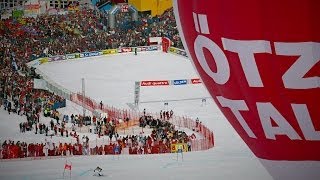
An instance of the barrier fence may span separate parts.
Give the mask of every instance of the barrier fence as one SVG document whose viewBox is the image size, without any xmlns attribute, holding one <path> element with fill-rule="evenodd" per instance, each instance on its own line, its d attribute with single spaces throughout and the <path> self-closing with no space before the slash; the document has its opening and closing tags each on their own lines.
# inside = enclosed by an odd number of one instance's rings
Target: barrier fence
<svg viewBox="0 0 320 180">
<path fill-rule="evenodd" d="M 124 122 L 117 122 L 117 129 L 128 128 L 139 124 L 139 118 L 144 114 L 141 112 L 136 112 L 131 110 L 121 109 L 110 106 L 105 106 L 101 109 L 99 104 L 90 98 L 84 97 L 80 94 L 71 94 L 71 101 L 92 111 L 99 109 L 104 112 L 108 113 L 108 117 L 115 120 L 122 119 L 124 120 L 128 116 L 130 120 L 128 123 Z M 172 116 L 169 121 L 176 126 L 183 128 L 187 128 L 195 131 L 200 134 L 203 138 L 199 139 L 195 139 L 191 141 L 191 145 L 193 150 L 197 151 L 211 149 L 214 145 L 214 136 L 212 131 L 200 122 L 198 123 L 190 118 L 183 117 L 177 116 Z M 159 118 L 157 114 L 151 113 L 154 118 Z"/>
<path fill-rule="evenodd" d="M 16 145 L 11 145 L 4 148 L 0 149 L 0 159 L 10 159 L 35 157 L 34 160 L 38 157 L 65 156 L 76 155 L 101 155 L 114 154 L 113 147 L 114 149 L 114 142 L 110 141 L 104 141 L 104 136 L 103 138 L 99 138 L 101 142 L 98 143 L 98 139 L 90 142 L 88 147 L 84 148 L 81 144 L 77 144 L 62 148 L 60 146 L 58 150 L 52 150 L 48 153 L 43 153 L 46 151 L 42 145 L 35 146 L 24 151 Z M 93 111 L 98 109 L 109 114 L 109 118 L 113 118 L 117 119 L 122 118 L 129 117 L 131 121 L 125 122 L 118 122 L 117 125 L 118 130 L 128 128 L 139 124 L 139 119 L 144 113 L 129 110 L 116 108 L 111 106 L 106 106 L 101 109 L 99 104 L 93 100 L 87 97 L 83 98 L 82 94 L 71 94 L 71 101 L 80 105 L 84 105 L 86 109 Z M 180 128 L 186 128 L 191 129 L 203 136 L 191 140 L 190 149 L 192 151 L 198 151 L 210 149 L 214 146 L 214 137 L 213 132 L 204 125 L 199 122 L 196 122 L 190 118 L 176 116 L 172 116 L 169 121 L 176 126 Z M 147 149 L 143 149 L 144 154 L 172 153 L 176 152 L 177 147 L 173 144 L 165 145 L 160 142 L 156 142 Z M 142 150 L 137 147 L 128 147 L 124 144 L 122 144 L 123 148 L 122 154 L 142 154 L 138 151 Z M 86 125 L 82 127 L 77 127 L 84 132 L 90 132 Z M 156 114 L 151 114 L 154 118 L 158 118 Z M 118 140 L 118 144 L 123 143 Z M 188 145 L 184 144 L 182 145 L 185 147 Z"/>
</svg>

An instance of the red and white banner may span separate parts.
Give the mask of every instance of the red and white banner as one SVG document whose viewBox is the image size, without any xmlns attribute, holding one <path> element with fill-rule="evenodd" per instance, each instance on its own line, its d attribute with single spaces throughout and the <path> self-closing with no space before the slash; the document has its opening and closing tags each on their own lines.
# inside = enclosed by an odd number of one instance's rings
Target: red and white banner
<svg viewBox="0 0 320 180">
<path fill-rule="evenodd" d="M 200 79 L 198 78 L 196 79 L 191 79 L 191 84 L 198 84 L 202 83 Z"/>
<path fill-rule="evenodd" d="M 119 48 L 119 52 L 121 53 L 132 52 L 132 48 L 130 47 L 121 47 L 123 48 Z"/>
<path fill-rule="evenodd" d="M 159 80 L 161 81 L 141 81 L 141 86 L 168 86 L 169 85 L 169 81 L 167 80 L 161 80 L 163 81 Z"/>
<path fill-rule="evenodd" d="M 191 1 L 175 0 L 175 13 L 180 34 L 184 42 L 184 46 L 208 90 L 221 110 L 238 133 L 257 157 L 270 160 L 283 160 L 296 161 L 311 160 L 320 161 L 320 89 L 320 34 L 319 11 L 320 1 L 312 0 L 283 0 L 279 1 L 261 0 L 248 0 L 244 1 L 234 0 L 205 0 Z"/>
</svg>

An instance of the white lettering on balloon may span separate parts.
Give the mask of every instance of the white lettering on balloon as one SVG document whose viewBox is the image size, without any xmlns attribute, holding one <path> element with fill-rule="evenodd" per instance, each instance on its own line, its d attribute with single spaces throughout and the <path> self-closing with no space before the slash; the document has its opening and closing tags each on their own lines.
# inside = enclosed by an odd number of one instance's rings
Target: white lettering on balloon
<svg viewBox="0 0 320 180">
<path fill-rule="evenodd" d="M 263 87 L 263 83 L 260 76 L 259 72 L 254 55 L 254 54 L 259 53 L 271 53 L 271 48 L 270 43 L 269 41 L 257 40 L 248 41 L 236 40 L 222 38 L 222 42 L 225 50 L 228 50 L 232 52 L 238 53 L 239 59 L 246 78 L 250 87 Z"/>
<path fill-rule="evenodd" d="M 306 140 L 320 140 L 320 131 L 316 131 L 313 124 L 310 116 L 306 105 L 304 104 L 291 104 L 293 111 L 297 119 L 299 125 L 303 133 Z"/>
<path fill-rule="evenodd" d="M 217 83 L 222 85 L 226 83 L 229 79 L 230 75 L 230 70 L 228 60 L 224 53 L 219 47 L 219 46 L 210 39 L 204 36 L 200 35 L 198 35 L 194 43 L 195 54 L 201 66 L 206 73 Z M 210 53 L 211 53 L 215 60 L 217 71 L 216 73 L 211 70 L 206 60 L 203 49 L 204 48 L 208 49 Z"/>
<path fill-rule="evenodd" d="M 198 35 L 194 42 L 194 46 L 195 54 L 203 70 L 217 83 L 223 85 L 227 83 L 230 77 L 230 69 L 228 60 L 223 50 L 225 50 L 237 53 L 239 57 L 241 65 L 247 81 L 250 87 L 264 87 L 254 54 L 263 53 L 272 54 L 270 41 L 260 40 L 236 40 L 224 38 L 221 38 L 224 49 L 222 50 L 214 41 L 202 35 Z M 320 88 L 320 78 L 319 76 L 304 78 L 304 77 L 320 60 L 320 43 L 310 42 L 287 43 L 283 42 L 275 42 L 274 45 L 276 54 L 286 56 L 300 56 L 296 62 L 286 71 L 282 77 L 283 82 L 285 87 L 289 89 L 301 89 Z M 217 69 L 216 73 L 211 70 L 204 55 L 204 47 L 210 52 L 214 59 Z M 201 23 L 207 23 L 206 21 Z"/>
<path fill-rule="evenodd" d="M 291 125 L 288 122 L 279 112 L 270 102 L 262 103 L 263 102 L 258 102 L 256 103 L 258 112 L 263 129 L 267 139 L 276 139 L 276 135 L 284 135 L 288 136 L 291 140 L 301 140 L 301 138 Z M 277 125 L 278 126 L 272 126 L 272 119 Z"/>
<path fill-rule="evenodd" d="M 291 89 L 301 89 L 320 88 L 320 77 L 312 77 L 304 78 L 305 74 L 314 66 L 320 61 L 320 43 L 310 42 L 289 43 L 279 42 L 275 42 L 275 50 L 277 55 L 292 56 L 300 56 L 296 62 L 290 67 L 282 77 L 283 81 L 285 87 Z"/>
<path fill-rule="evenodd" d="M 204 35 L 209 34 L 209 27 L 206 14 L 197 14 L 193 12 L 193 17 L 195 25 L 195 30 L 199 33 L 194 42 L 194 49 L 195 55 L 201 67 L 208 76 L 212 78 L 215 83 L 222 85 L 226 84 L 229 80 L 231 75 L 229 62 L 224 51 L 230 51 L 238 54 L 241 66 L 249 86 L 255 88 L 260 87 L 264 88 L 263 80 L 260 75 L 259 69 L 255 58 L 255 54 L 262 53 L 272 54 L 271 46 L 271 42 L 266 40 L 235 40 L 221 37 L 223 49 L 212 40 Z M 320 79 L 318 76 L 310 77 L 304 77 L 320 60 L 320 43 L 312 42 L 274 42 L 275 54 L 283 56 L 298 56 L 298 58 L 288 69 L 282 76 L 282 80 L 285 88 L 290 89 L 311 89 L 320 87 Z M 262 128 L 267 139 L 276 140 L 276 137 L 280 135 L 289 137 L 292 140 L 302 140 L 302 138 L 287 120 L 271 102 L 256 102 L 257 111 Z M 306 104 L 291 104 L 292 109 L 302 134 L 306 140 L 316 141 L 320 141 L 320 131 L 316 131 Z M 228 99 L 222 96 L 216 96 L 217 100 L 223 108 L 229 108 L 242 127 L 249 137 L 253 138 L 257 138 L 247 122 L 239 111 L 250 111 L 245 100 L 240 100 Z M 216 65 L 216 73 L 210 69 L 208 61 L 204 54 L 204 49 L 208 50 L 212 56 L 213 60 Z M 272 121 L 277 124 L 272 126 Z"/>
<path fill-rule="evenodd" d="M 240 111 L 248 111 L 249 109 L 247 106 L 245 101 L 243 100 L 235 100 L 227 99 L 222 96 L 217 96 L 217 98 L 222 107 L 225 107 L 230 108 L 230 109 L 235 116 L 239 122 L 240 124 L 246 132 L 247 133 L 249 137 L 253 138 L 257 138 L 256 136 L 250 128 L 240 113 Z"/>
<path fill-rule="evenodd" d="M 292 140 L 303 140 L 296 131 L 280 113 L 270 102 L 257 102 L 256 104 L 260 122 L 263 130 L 267 139 L 276 140 L 276 135 L 285 135 Z M 320 131 L 316 131 L 312 122 L 307 106 L 304 104 L 291 104 L 293 110 L 301 130 L 306 140 L 316 141 L 320 140 Z M 222 107 L 229 108 L 236 118 L 249 137 L 253 138 L 257 138 L 256 136 L 244 118 L 239 111 L 248 111 L 250 110 L 244 100 L 236 100 L 228 99 L 222 96 L 217 96 L 216 98 Z M 276 123 L 277 127 L 272 125 L 272 119 Z"/>
</svg>

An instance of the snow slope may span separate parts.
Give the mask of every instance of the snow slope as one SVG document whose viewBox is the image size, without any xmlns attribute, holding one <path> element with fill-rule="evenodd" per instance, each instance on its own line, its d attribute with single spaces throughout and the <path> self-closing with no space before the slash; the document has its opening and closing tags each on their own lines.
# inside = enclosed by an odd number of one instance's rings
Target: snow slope
<svg viewBox="0 0 320 180">
<path fill-rule="evenodd" d="M 178 162 L 176 154 L 154 155 L 122 155 L 118 158 L 113 156 L 92 156 L 72 157 L 68 158 L 72 163 L 73 167 L 72 174 L 72 179 L 95 179 L 92 169 L 100 165 L 105 175 L 103 179 L 198 179 L 254 180 L 258 179 L 265 180 L 273 179 L 271 177 L 237 134 L 219 110 L 202 84 L 192 85 L 161 87 L 143 87 L 141 90 L 139 111 L 145 108 L 149 112 L 157 113 L 162 109 L 172 109 L 176 115 L 198 118 L 215 133 L 215 148 L 206 151 L 185 153 L 182 162 L 180 155 Z M 136 57 L 132 54 L 125 54 L 56 62 L 41 65 L 39 69 L 57 83 L 74 92 L 81 92 L 81 78 L 85 78 L 86 95 L 93 98 L 98 102 L 102 101 L 106 104 L 128 109 L 127 103 L 133 103 L 134 82 L 144 80 L 166 80 L 199 78 L 194 70 L 190 61 L 184 58 L 160 52 L 149 52 L 147 53 L 139 53 Z M 65 158 L 43 160 L 24 161 L 0 161 L 0 179 L 61 179 Z M 39 141 L 42 137 L 30 133 L 20 137 L 17 123 L 24 120 L 14 114 L 10 116 L 0 108 L 0 136 L 2 140 L 11 137 Z M 66 113 L 82 113 L 81 108 L 68 101 L 68 106 L 60 111 Z M 206 97 L 206 105 L 200 101 Z M 64 141 L 56 137 L 55 141 Z M 168 106 L 164 106 L 164 102 L 168 102 Z"/>
</svg>

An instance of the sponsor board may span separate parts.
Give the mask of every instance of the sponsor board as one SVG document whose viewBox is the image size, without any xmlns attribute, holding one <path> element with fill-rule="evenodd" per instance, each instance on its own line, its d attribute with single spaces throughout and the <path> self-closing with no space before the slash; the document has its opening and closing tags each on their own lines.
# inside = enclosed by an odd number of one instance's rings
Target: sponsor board
<svg viewBox="0 0 320 180">
<path fill-rule="evenodd" d="M 167 80 L 161 80 L 163 81 L 159 80 L 161 81 L 141 81 L 141 86 L 168 86 L 169 85 L 169 81 Z"/>
<path fill-rule="evenodd" d="M 93 51 L 95 52 L 86 52 L 80 54 L 80 58 L 81 57 L 88 57 L 99 56 L 103 54 L 104 53 L 102 53 L 98 51 Z M 81 55 L 82 54 L 82 56 Z"/>
<path fill-rule="evenodd" d="M 119 52 L 121 53 L 132 52 L 133 51 L 131 47 L 122 47 L 124 48 L 119 48 Z"/>
<path fill-rule="evenodd" d="M 186 57 L 187 57 L 187 54 L 184 50 L 172 47 L 170 47 L 169 50 L 169 52 L 180 55 Z"/>
<path fill-rule="evenodd" d="M 175 53 L 176 53 L 177 49 L 173 47 L 170 47 L 169 50 L 170 52 Z"/>
<path fill-rule="evenodd" d="M 118 50 L 116 49 L 108 49 L 100 51 L 100 53 L 101 51 L 103 55 L 108 54 L 114 54 L 118 53 Z"/>
<path fill-rule="evenodd" d="M 198 84 L 202 83 L 200 79 L 198 78 L 196 79 L 191 79 L 191 83 L 194 84 Z"/>
<path fill-rule="evenodd" d="M 74 54 L 67 54 L 66 57 L 68 59 L 75 59 L 76 57 L 76 55 Z"/>
<path fill-rule="evenodd" d="M 136 47 L 137 51 L 137 52 L 141 52 L 142 50 L 142 48 L 140 47 Z"/>
<path fill-rule="evenodd" d="M 40 64 L 43 64 L 49 62 L 49 58 L 47 57 L 39 59 Z"/>
<path fill-rule="evenodd" d="M 183 152 L 187 152 L 188 151 L 188 147 L 186 143 L 179 143 L 175 144 L 171 144 L 171 153 L 176 153 L 180 150 L 181 151 L 182 149 Z"/>
<path fill-rule="evenodd" d="M 173 80 L 173 85 L 186 85 L 188 81 L 186 80 L 188 79 L 182 79 L 180 80 Z"/>
<path fill-rule="evenodd" d="M 56 55 L 58 56 L 49 57 L 48 60 L 49 62 L 60 61 L 67 59 L 66 58 L 66 56 L 62 55 Z"/>
<path fill-rule="evenodd" d="M 141 46 L 143 47 L 138 47 L 138 49 L 136 50 L 141 51 L 156 51 L 160 49 L 160 47 L 158 46 Z"/>
<path fill-rule="evenodd" d="M 178 48 L 177 53 L 178 55 L 179 53 L 179 55 L 187 57 L 187 55 L 185 51 L 183 50 L 179 50 Z"/>
</svg>

